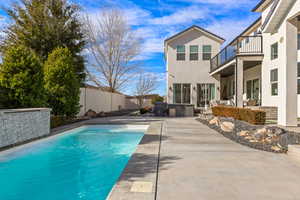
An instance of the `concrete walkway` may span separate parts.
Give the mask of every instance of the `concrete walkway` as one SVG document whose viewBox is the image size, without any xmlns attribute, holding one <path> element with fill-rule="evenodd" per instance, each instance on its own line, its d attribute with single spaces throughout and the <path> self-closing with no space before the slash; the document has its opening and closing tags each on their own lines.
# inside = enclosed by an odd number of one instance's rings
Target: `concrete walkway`
<svg viewBox="0 0 300 200">
<path fill-rule="evenodd" d="M 285 155 L 269 153 L 255 150 L 235 143 L 225 138 L 221 135 L 191 118 L 176 118 L 172 119 L 167 119 L 165 122 L 161 148 L 159 172 L 157 190 L 157 200 L 164 200 L 249 200 L 300 200 L 300 165 L 292 160 Z"/>
</svg>

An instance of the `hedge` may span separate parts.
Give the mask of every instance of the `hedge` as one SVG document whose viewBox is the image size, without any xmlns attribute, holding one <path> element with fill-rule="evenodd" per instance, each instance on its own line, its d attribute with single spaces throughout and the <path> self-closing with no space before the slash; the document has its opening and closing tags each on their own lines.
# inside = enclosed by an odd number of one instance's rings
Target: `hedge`
<svg viewBox="0 0 300 200">
<path fill-rule="evenodd" d="M 252 124 L 257 125 L 264 125 L 266 121 L 266 113 L 265 111 L 246 109 L 248 108 L 240 108 L 225 106 L 216 106 L 211 108 L 214 116 L 225 117 L 231 117 L 237 120 L 245 121 Z"/>
</svg>

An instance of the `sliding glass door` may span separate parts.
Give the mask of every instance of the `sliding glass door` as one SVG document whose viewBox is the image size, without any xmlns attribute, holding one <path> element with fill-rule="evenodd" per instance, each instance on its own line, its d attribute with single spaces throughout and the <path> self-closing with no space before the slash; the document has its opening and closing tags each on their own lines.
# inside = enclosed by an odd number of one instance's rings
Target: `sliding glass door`
<svg viewBox="0 0 300 200">
<path fill-rule="evenodd" d="M 260 92 L 260 84 L 259 79 L 254 79 L 256 80 L 248 80 L 246 83 L 247 99 L 252 100 L 257 100 L 257 101 L 259 100 Z"/>
<path fill-rule="evenodd" d="M 215 99 L 215 84 L 197 84 L 197 107 L 208 107 L 210 103 L 210 101 Z"/>
<path fill-rule="evenodd" d="M 173 101 L 175 104 L 190 104 L 191 102 L 191 84 L 174 84 L 173 86 L 174 90 Z"/>
</svg>

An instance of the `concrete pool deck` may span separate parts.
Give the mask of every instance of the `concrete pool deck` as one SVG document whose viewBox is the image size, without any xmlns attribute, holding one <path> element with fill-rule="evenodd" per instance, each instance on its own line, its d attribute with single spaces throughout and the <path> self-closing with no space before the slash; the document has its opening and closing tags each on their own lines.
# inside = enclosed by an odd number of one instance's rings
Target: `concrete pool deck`
<svg viewBox="0 0 300 200">
<path fill-rule="evenodd" d="M 160 158 L 157 184 L 155 187 L 155 153 L 159 151 L 157 147 L 159 143 L 158 139 L 152 140 L 151 145 L 142 147 L 149 155 L 153 154 L 152 159 L 147 156 L 139 156 L 139 149 L 137 155 L 133 156 L 122 176 L 112 192 L 109 200 L 146 200 L 150 199 L 163 200 L 181 200 L 185 199 L 194 200 L 251 200 L 299 200 L 300 194 L 300 165 L 296 162 L 289 159 L 287 155 L 264 152 L 252 149 L 233 142 L 223 137 L 223 136 L 192 118 L 169 118 L 164 120 L 161 141 Z M 158 188 L 156 191 L 148 192 L 143 192 L 131 191 L 136 182 L 141 184 L 142 189 L 144 183 L 152 183 L 152 189 Z M 137 163 L 143 163 L 140 165 L 134 165 Z M 144 171 L 146 166 L 150 167 Z M 158 132 L 158 128 L 153 132 Z"/>
<path fill-rule="evenodd" d="M 220 134 L 197 121 L 193 118 L 166 118 L 162 119 L 156 118 L 123 117 L 121 118 L 103 118 L 86 121 L 81 124 L 122 124 L 151 124 L 148 130 L 111 193 L 108 200 L 181 200 L 185 199 L 194 200 L 254 200 L 300 200 L 300 163 L 290 159 L 287 155 L 270 153 L 257 150 L 235 143 Z M 159 169 L 157 167 L 159 160 Z"/>
<path fill-rule="evenodd" d="M 252 149 L 233 142 L 191 118 L 179 119 L 174 118 L 165 120 L 165 130 L 163 133 L 167 139 L 162 141 L 161 152 L 162 157 L 172 157 L 176 156 L 178 159 L 159 167 L 159 174 L 157 196 L 157 200 L 180 200 L 184 199 L 197 200 L 254 200 L 296 200 L 300 199 L 300 165 L 294 161 L 289 159 L 287 155 L 264 152 Z"/>
</svg>

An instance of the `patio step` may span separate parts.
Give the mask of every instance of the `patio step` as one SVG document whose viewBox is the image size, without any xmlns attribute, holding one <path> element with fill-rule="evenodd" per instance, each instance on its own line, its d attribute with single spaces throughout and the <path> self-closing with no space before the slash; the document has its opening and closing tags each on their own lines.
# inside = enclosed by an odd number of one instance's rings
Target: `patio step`
<svg viewBox="0 0 300 200">
<path fill-rule="evenodd" d="M 300 145 L 289 145 L 288 148 L 288 156 L 292 159 L 300 163 Z"/>
</svg>

